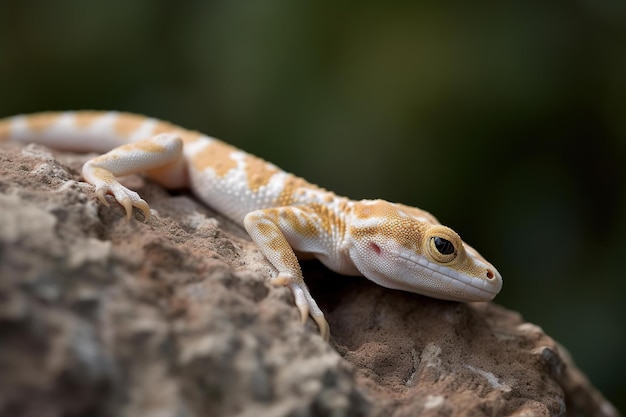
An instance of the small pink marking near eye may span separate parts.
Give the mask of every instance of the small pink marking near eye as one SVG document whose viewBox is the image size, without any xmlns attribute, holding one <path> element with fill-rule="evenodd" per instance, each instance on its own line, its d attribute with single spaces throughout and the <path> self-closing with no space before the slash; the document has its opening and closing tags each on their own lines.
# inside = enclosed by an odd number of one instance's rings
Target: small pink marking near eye
<svg viewBox="0 0 626 417">
<path fill-rule="evenodd" d="M 370 242 L 370 246 L 374 252 L 378 255 L 380 255 L 381 251 L 381 248 L 376 244 L 372 242 L 371 244 Z"/>
<path fill-rule="evenodd" d="M 494 273 L 489 269 L 488 269 L 486 274 L 488 279 L 490 279 L 490 280 L 494 278 Z"/>
</svg>

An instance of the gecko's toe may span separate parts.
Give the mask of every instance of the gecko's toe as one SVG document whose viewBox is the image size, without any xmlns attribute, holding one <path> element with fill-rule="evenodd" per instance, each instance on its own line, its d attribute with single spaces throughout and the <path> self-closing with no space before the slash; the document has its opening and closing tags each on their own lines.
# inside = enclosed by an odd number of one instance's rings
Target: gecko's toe
<svg viewBox="0 0 626 417">
<path fill-rule="evenodd" d="M 140 209 L 143 213 L 146 220 L 150 217 L 150 210 L 149 206 L 145 200 L 141 199 L 136 200 L 129 198 L 125 198 L 118 201 L 124 207 L 126 215 L 126 219 L 130 220 L 132 216 L 133 207 Z"/>
<path fill-rule="evenodd" d="M 313 316 L 313 318 L 317 324 L 318 325 L 321 337 L 326 341 L 328 341 L 330 336 L 330 329 L 328 323 L 324 317 L 323 315 L 319 316 Z"/>
<path fill-rule="evenodd" d="M 141 199 L 141 200 L 134 202 L 134 206 L 142 211 L 144 215 L 146 221 L 150 218 L 151 214 L 149 205 L 148 204 L 145 200 Z"/>
<path fill-rule="evenodd" d="M 301 317 L 301 321 L 303 324 L 307 321 L 310 311 L 308 303 L 304 292 L 301 287 L 297 284 L 293 284 L 291 287 L 294 297 L 296 305 L 300 313 Z"/>
<path fill-rule="evenodd" d="M 109 183 L 96 185 L 96 195 L 102 204 L 108 207 L 109 203 L 106 199 L 106 194 L 112 194 L 115 200 L 124 208 L 127 220 L 130 220 L 132 216 L 133 207 L 140 209 L 144 214 L 146 220 L 151 216 L 149 204 L 139 196 L 139 194 L 125 187 L 117 182 L 109 181 Z"/>
<path fill-rule="evenodd" d="M 287 286 L 291 289 L 297 307 L 301 317 L 301 321 L 304 325 L 310 315 L 318 325 L 320 334 L 325 341 L 329 340 L 330 333 L 328 324 L 324 317 L 323 313 L 316 303 L 306 285 L 302 279 L 298 279 L 288 272 L 281 272 L 271 280 L 272 284 Z"/>
<path fill-rule="evenodd" d="M 328 323 L 325 318 L 323 313 L 319 308 L 304 284 L 298 285 L 297 283 L 290 286 L 294 295 L 296 305 L 301 315 L 301 320 L 304 325 L 310 315 L 319 327 L 320 334 L 325 341 L 329 341 L 330 332 Z"/>
<path fill-rule="evenodd" d="M 130 199 L 124 199 L 119 201 L 119 202 L 124 208 L 126 215 L 126 217 L 125 215 L 127 221 L 130 221 L 132 215 L 132 211 L 133 203 Z"/>
<path fill-rule="evenodd" d="M 107 193 L 107 191 L 106 189 L 102 187 L 103 188 L 97 188 L 96 191 L 96 195 L 98 199 L 105 207 L 109 207 L 109 204 L 105 197 Z"/>
</svg>

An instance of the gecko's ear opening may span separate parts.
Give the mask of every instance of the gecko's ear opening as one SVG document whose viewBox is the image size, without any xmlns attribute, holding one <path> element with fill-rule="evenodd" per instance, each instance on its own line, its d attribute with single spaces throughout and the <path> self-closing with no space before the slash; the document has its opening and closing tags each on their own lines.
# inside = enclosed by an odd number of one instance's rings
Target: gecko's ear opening
<svg viewBox="0 0 626 417">
<path fill-rule="evenodd" d="M 377 244 L 374 242 L 370 242 L 369 247 L 370 245 L 370 248 L 375 254 L 380 255 L 382 251 L 381 247 Z"/>
</svg>

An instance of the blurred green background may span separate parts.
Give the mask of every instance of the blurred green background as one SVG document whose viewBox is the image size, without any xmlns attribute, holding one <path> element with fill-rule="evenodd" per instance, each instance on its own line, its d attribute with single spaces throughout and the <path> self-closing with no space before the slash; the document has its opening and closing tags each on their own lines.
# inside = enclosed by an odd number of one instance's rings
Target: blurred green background
<svg viewBox="0 0 626 417">
<path fill-rule="evenodd" d="M 499 268 L 506 282 L 497 302 L 520 313 L 566 346 L 594 384 L 622 410 L 626 409 L 626 315 L 624 262 L 626 258 L 626 3 L 622 0 L 593 0 L 442 3 L 436 2 L 219 1 L 109 0 L 0 0 L 0 116 L 51 109 L 112 109 L 133 111 L 161 118 L 220 137 L 330 189 L 355 198 L 382 198 L 426 208 L 455 229 Z"/>
</svg>

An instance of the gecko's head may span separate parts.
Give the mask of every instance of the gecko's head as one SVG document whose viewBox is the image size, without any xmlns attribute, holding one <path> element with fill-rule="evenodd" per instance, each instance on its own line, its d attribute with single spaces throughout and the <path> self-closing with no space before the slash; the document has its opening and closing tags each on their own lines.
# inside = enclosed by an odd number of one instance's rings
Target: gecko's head
<svg viewBox="0 0 626 417">
<path fill-rule="evenodd" d="M 383 286 L 431 296 L 437 298 L 455 301 L 487 301 L 493 299 L 502 287 L 502 279 L 498 271 L 475 250 L 463 242 L 457 233 L 447 227 L 433 222 L 433 217 L 424 212 L 422 216 L 404 209 L 400 206 L 380 200 L 359 202 L 354 211 L 355 215 L 349 227 L 351 241 L 350 250 L 350 257 L 359 271 L 369 279 Z"/>
</svg>

